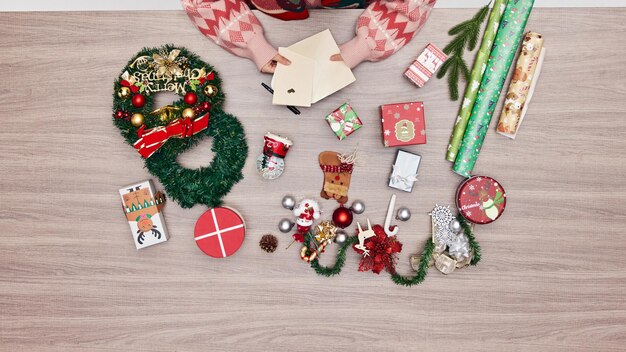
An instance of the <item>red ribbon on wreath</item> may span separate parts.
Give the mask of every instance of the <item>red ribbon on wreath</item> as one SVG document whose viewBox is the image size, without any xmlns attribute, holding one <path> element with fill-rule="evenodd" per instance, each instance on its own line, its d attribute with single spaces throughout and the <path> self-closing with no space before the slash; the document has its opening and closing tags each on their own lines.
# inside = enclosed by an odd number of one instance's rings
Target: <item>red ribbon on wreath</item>
<svg viewBox="0 0 626 352">
<path fill-rule="evenodd" d="M 185 138 L 190 137 L 200 132 L 208 127 L 209 119 L 209 114 L 206 114 L 193 120 L 189 118 L 184 119 L 180 118 L 173 121 L 166 126 L 160 126 L 144 131 L 142 127 L 138 132 L 139 138 L 133 145 L 142 157 L 146 159 L 153 155 L 169 138 Z"/>
<path fill-rule="evenodd" d="M 124 79 L 123 78 L 120 82 L 121 85 L 130 89 L 132 93 L 137 93 L 139 90 L 141 88 L 128 81 Z"/>
</svg>

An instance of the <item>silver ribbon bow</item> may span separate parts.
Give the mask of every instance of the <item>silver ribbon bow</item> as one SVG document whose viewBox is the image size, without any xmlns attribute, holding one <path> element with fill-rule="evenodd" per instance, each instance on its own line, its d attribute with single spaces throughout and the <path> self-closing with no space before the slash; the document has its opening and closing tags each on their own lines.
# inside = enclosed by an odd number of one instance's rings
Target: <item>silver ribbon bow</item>
<svg viewBox="0 0 626 352">
<path fill-rule="evenodd" d="M 464 234 L 460 234 L 453 238 L 449 246 L 449 254 L 458 261 L 462 260 L 464 258 L 469 258 L 470 254 L 470 248 L 468 238 Z"/>
<path fill-rule="evenodd" d="M 405 185 L 406 188 L 411 188 L 414 182 L 418 180 L 417 178 L 417 174 L 412 174 L 404 176 L 400 174 L 396 168 L 396 165 L 392 165 L 393 167 L 393 172 L 390 179 L 395 184 L 401 183 Z"/>
</svg>

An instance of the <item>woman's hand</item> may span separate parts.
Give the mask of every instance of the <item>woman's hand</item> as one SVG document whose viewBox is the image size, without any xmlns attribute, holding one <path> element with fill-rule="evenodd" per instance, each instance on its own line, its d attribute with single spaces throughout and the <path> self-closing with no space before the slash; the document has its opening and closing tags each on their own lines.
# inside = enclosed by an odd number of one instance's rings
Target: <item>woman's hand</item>
<svg viewBox="0 0 626 352">
<path fill-rule="evenodd" d="M 261 72 L 266 73 L 274 73 L 278 62 L 284 65 L 290 65 L 291 62 L 286 58 L 280 54 L 276 54 L 269 62 L 262 67 Z"/>
</svg>

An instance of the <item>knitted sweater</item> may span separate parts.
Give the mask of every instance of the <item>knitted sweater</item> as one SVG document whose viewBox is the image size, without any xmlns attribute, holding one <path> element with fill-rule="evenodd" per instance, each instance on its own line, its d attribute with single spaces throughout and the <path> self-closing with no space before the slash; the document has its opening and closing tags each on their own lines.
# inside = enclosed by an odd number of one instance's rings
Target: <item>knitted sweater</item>
<svg viewBox="0 0 626 352">
<path fill-rule="evenodd" d="M 249 4 L 270 15 L 284 20 L 303 19 L 309 17 L 306 8 L 335 7 L 364 7 L 364 0 L 305 0 L 299 1 L 283 0 L 180 0 L 190 19 L 203 34 L 228 51 L 238 56 L 251 59 L 260 70 L 266 64 L 277 54 L 277 50 L 265 39 L 261 23 L 251 11 Z M 437 0 L 376 0 L 367 6 L 356 22 L 356 37 L 340 46 L 341 54 L 345 63 L 352 68 L 364 60 L 379 61 L 393 54 L 409 42 L 416 32 L 422 28 Z"/>
</svg>

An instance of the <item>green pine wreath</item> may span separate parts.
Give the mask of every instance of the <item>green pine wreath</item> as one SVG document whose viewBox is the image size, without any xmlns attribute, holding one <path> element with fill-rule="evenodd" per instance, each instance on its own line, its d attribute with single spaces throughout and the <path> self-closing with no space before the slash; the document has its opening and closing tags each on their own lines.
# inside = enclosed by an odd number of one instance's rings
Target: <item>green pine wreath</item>
<svg viewBox="0 0 626 352">
<path fill-rule="evenodd" d="M 208 114 L 209 118 L 208 127 L 190 136 L 183 138 L 168 138 L 155 153 L 145 158 L 145 166 L 163 185 L 166 193 L 184 208 L 189 208 L 197 204 L 202 204 L 212 207 L 222 204 L 222 199 L 243 176 L 242 171 L 248 152 L 248 148 L 243 127 L 236 117 L 221 110 L 224 100 L 219 76 L 212 66 L 204 62 L 197 56 L 184 48 L 166 45 L 158 48 L 145 48 L 132 58 L 114 83 L 113 106 L 113 121 L 128 144 L 132 146 L 140 139 L 139 135 L 157 127 L 163 127 L 185 117 L 185 113 L 192 114 L 194 118 Z M 195 169 L 185 168 L 178 163 L 177 157 L 199 143 L 206 137 L 213 137 L 212 151 L 215 156 L 208 166 Z M 182 97 L 178 100 L 167 106 L 157 109 L 153 107 L 154 92 L 169 91 Z"/>
</svg>

